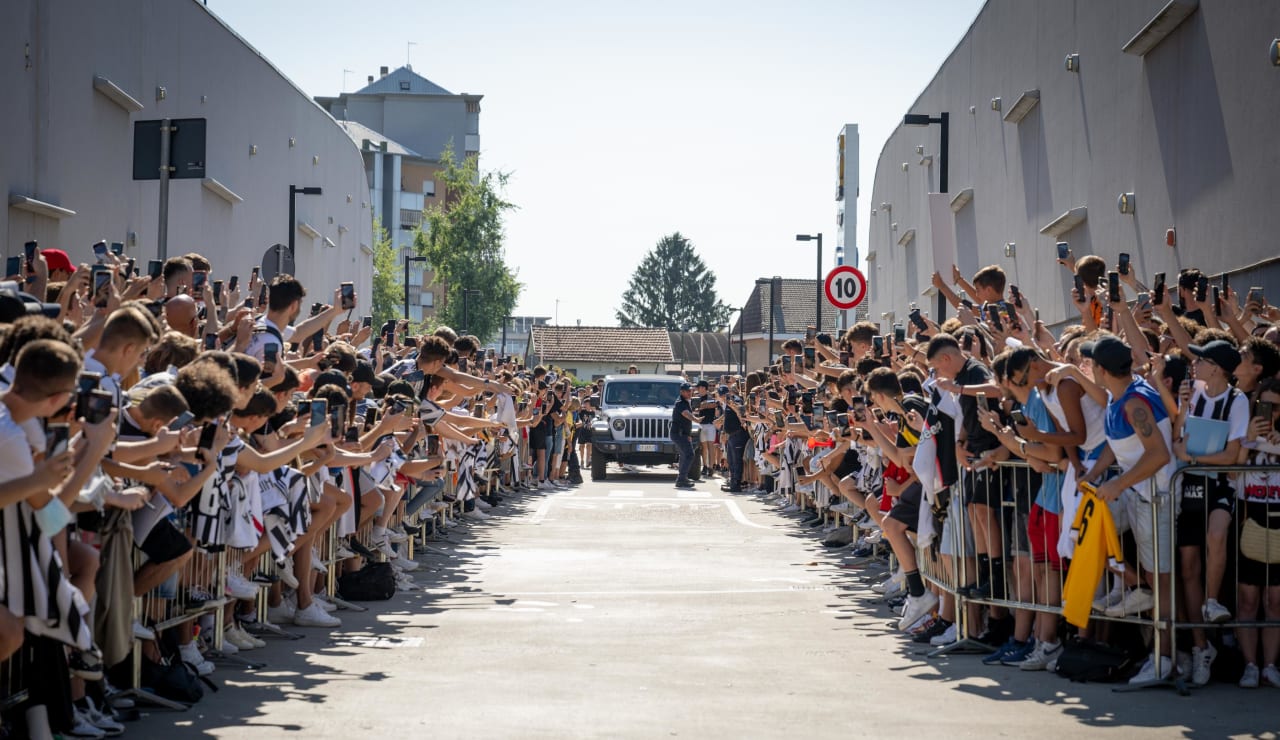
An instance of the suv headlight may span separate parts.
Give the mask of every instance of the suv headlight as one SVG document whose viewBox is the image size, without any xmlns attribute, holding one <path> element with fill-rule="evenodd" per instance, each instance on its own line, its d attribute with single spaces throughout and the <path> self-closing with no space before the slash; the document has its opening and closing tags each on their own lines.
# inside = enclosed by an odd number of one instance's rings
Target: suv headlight
<svg viewBox="0 0 1280 740">
<path fill-rule="evenodd" d="M 613 420 L 612 427 L 615 431 L 622 432 L 625 427 L 625 419 L 618 418 Z"/>
</svg>

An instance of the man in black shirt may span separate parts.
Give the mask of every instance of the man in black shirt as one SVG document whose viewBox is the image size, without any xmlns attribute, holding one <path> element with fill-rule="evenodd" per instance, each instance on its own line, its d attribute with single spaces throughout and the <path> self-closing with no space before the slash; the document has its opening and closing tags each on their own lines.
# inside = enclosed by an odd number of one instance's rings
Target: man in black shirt
<svg viewBox="0 0 1280 740">
<path fill-rule="evenodd" d="M 700 438 L 702 453 L 702 476 L 708 478 L 712 476 L 716 460 L 716 435 L 717 431 L 714 423 L 719 410 L 710 392 L 709 382 L 704 379 L 698 382 L 695 389 L 697 396 L 702 402 L 698 408 L 693 409 L 700 425 Z"/>
<path fill-rule="evenodd" d="M 684 489 L 692 489 L 695 485 L 688 479 L 689 471 L 694 459 L 694 451 L 690 437 L 694 418 L 690 405 L 690 400 L 693 386 L 688 383 L 681 383 L 680 388 L 679 399 L 673 408 L 671 430 L 671 438 L 676 447 L 679 456 L 678 471 L 678 477 L 674 487 Z"/>
<path fill-rule="evenodd" d="M 737 404 L 741 400 L 732 398 L 728 386 L 720 385 L 717 390 L 722 410 L 722 432 L 725 438 L 725 446 L 730 474 L 729 485 L 723 489 L 729 492 L 740 492 L 743 472 L 744 454 L 749 436 L 738 414 Z"/>
</svg>

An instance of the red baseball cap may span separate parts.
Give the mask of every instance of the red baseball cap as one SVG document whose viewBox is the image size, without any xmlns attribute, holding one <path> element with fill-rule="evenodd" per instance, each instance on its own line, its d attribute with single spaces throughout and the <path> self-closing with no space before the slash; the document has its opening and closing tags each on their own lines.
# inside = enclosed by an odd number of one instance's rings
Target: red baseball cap
<svg viewBox="0 0 1280 740">
<path fill-rule="evenodd" d="M 65 251 L 53 248 L 40 250 L 45 259 L 50 273 L 61 270 L 73 273 L 76 271 L 76 267 L 71 261 Z"/>
</svg>

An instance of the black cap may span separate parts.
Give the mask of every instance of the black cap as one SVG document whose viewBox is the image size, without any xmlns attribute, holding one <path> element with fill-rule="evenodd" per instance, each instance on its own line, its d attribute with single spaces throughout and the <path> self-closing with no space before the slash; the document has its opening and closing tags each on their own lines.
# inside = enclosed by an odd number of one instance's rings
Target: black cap
<svg viewBox="0 0 1280 740">
<path fill-rule="evenodd" d="M 1209 360 L 1231 375 L 1241 362 L 1241 356 L 1238 350 L 1227 341 L 1219 339 L 1211 341 L 1202 346 L 1192 344 L 1188 346 L 1188 350 L 1195 355 Z"/>
<path fill-rule="evenodd" d="M 371 363 L 362 360 L 358 360 L 351 376 L 352 382 L 362 382 L 372 384 L 376 382 L 376 374 Z"/>
<path fill-rule="evenodd" d="M 318 374 L 313 383 L 313 388 L 319 388 L 329 384 L 337 385 L 349 394 L 350 388 L 345 375 L 336 369 L 328 369 Z"/>
<path fill-rule="evenodd" d="M 687 382 L 685 382 L 680 384 L 679 391 L 689 391 L 693 390 L 693 385 Z"/>
<path fill-rule="evenodd" d="M 11 281 L 0 285 L 0 323 L 10 323 L 27 315 L 43 315 L 54 320 L 61 314 L 61 306 L 56 303 L 44 303 L 40 301 L 33 295 L 17 290 L 15 282 Z"/>
<path fill-rule="evenodd" d="M 1085 343 L 1080 347 L 1080 351 L 1083 356 L 1088 357 L 1097 365 L 1112 374 L 1117 375 L 1121 374 L 1132 367 L 1132 348 L 1117 337 L 1111 336 L 1104 336 L 1094 341 Z"/>
<path fill-rule="evenodd" d="M 730 391 L 729 386 L 725 385 L 719 385 L 716 392 L 720 395 L 728 395 Z"/>
</svg>

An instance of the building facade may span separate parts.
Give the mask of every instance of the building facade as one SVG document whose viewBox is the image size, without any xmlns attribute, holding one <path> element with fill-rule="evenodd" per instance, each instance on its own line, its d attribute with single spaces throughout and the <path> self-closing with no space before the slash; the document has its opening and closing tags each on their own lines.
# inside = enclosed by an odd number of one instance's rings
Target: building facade
<svg viewBox="0 0 1280 740">
<path fill-rule="evenodd" d="M 746 372 L 761 368 L 780 353 L 782 344 L 789 339 L 804 339 L 808 327 L 812 326 L 835 336 L 838 331 L 839 311 L 829 301 L 822 290 L 822 284 L 813 279 L 778 279 L 776 286 L 771 288 L 771 279 L 762 278 L 757 281 L 728 337 L 731 356 L 744 358 Z M 819 294 L 822 302 L 822 320 L 819 328 L 816 318 Z M 773 337 L 772 350 L 769 339 L 771 332 Z"/>
<path fill-rule="evenodd" d="M 498 332 L 491 342 L 485 345 L 486 349 L 492 348 L 501 357 L 523 357 L 527 347 L 529 334 L 532 327 L 548 325 L 551 321 L 551 317 L 541 316 L 512 316 L 507 319 L 504 344 L 502 330 Z"/>
<path fill-rule="evenodd" d="M 272 246 L 296 238 L 294 271 L 313 294 L 324 299 L 341 281 L 353 281 L 360 296 L 371 296 L 372 216 L 360 153 L 335 121 L 198 1 L 122 0 L 108 4 L 57 0 L 11 0 L 0 5 L 0 45 L 17 60 L 0 69 L 0 90 L 11 103 L 0 144 L 0 182 L 9 197 L 0 219 L 6 256 L 19 254 L 25 240 L 66 250 L 75 262 L 93 262 L 91 245 L 98 240 L 118 241 L 141 266 L 158 255 L 160 185 L 156 179 L 134 179 L 135 155 L 159 156 L 146 145 L 134 146 L 137 123 L 165 119 L 202 121 L 205 138 L 203 157 L 177 163 L 189 177 L 170 181 L 167 255 L 199 252 L 211 258 L 218 274 L 246 277 L 253 266 L 275 267 L 266 257 Z M 290 186 L 321 188 L 320 195 L 297 195 L 295 219 L 289 220 Z M 182 123 L 175 137 L 188 135 L 199 126 Z"/>
<path fill-rule="evenodd" d="M 1280 296 L 1280 279 L 1274 235 L 1280 232 L 1280 210 L 1273 205 L 1280 188 L 1280 149 L 1275 146 L 1275 122 L 1280 119 L 1280 70 L 1270 54 L 1280 23 L 1280 3 L 1264 0 L 1139 0 L 1116 3 L 1087 0 L 990 0 L 906 114 L 949 115 L 949 180 L 947 192 L 931 198 L 940 188 L 940 125 L 898 127 L 885 142 L 876 165 L 868 243 L 864 245 L 873 318 L 920 301 L 936 269 L 947 275 L 953 262 L 967 275 L 994 263 L 1042 309 L 1044 321 L 1053 325 L 1073 317 L 1070 276 L 1055 264 L 1055 242 L 1068 241 L 1075 256 L 1098 254 L 1115 266 L 1120 252 L 1130 253 L 1134 270 L 1149 284 L 1153 273 L 1166 272 L 1171 284 L 1180 268 L 1196 267 L 1211 275 L 1228 272 L 1234 286 L 1262 286 Z"/>
<path fill-rule="evenodd" d="M 841 129 L 837 139 L 836 225 L 835 253 L 837 266 L 846 264 L 861 269 L 857 235 L 858 222 L 857 215 L 859 191 L 859 141 L 858 124 L 846 124 Z M 857 321 L 865 319 L 867 312 L 866 301 L 853 309 L 840 311 L 841 318 L 840 327 L 844 330 Z"/>
</svg>

